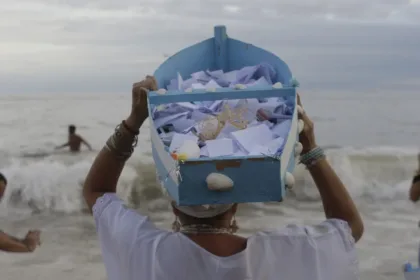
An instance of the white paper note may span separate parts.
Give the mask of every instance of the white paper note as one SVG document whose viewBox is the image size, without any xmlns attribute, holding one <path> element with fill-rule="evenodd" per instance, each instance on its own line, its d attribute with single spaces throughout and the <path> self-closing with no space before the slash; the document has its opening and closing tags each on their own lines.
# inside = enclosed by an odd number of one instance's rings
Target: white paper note
<svg viewBox="0 0 420 280">
<path fill-rule="evenodd" d="M 214 157 L 227 156 L 231 155 L 235 153 L 234 144 L 233 140 L 231 139 L 218 139 L 214 140 L 210 140 L 206 141 L 206 145 L 209 157 Z"/>
<path fill-rule="evenodd" d="M 275 139 L 274 139 L 264 145 L 258 145 L 253 148 L 249 153 L 250 157 L 252 155 L 265 155 L 272 156 L 276 154 L 282 147 L 284 143 L 284 139 L 280 137 Z"/>
<path fill-rule="evenodd" d="M 155 119 L 154 122 L 155 127 L 158 128 L 159 128 L 166 125 L 171 123 L 175 120 L 183 117 L 187 115 L 189 113 L 187 112 L 183 112 L 185 113 L 180 113 L 164 117 Z"/>
<path fill-rule="evenodd" d="M 169 148 L 169 151 L 172 153 L 182 146 L 185 141 L 187 140 L 191 140 L 197 142 L 198 142 L 198 137 L 194 136 L 196 135 L 188 134 L 183 134 L 175 133 L 173 136 L 172 141 Z"/>
<path fill-rule="evenodd" d="M 248 128 L 231 133 L 232 137 L 238 142 L 238 144 L 248 152 L 252 150 L 256 146 L 265 144 L 269 142 L 274 138 L 273 134 L 267 125 L 263 124 Z"/>
<path fill-rule="evenodd" d="M 288 133 L 290 129 L 292 121 L 290 120 L 286 120 L 282 122 L 274 125 L 272 129 L 273 134 L 277 137 L 285 137 Z"/>
</svg>

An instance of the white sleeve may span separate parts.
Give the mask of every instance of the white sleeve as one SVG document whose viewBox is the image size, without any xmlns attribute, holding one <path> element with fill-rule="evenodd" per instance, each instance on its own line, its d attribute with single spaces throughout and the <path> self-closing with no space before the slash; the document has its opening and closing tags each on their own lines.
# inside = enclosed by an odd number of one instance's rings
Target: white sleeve
<svg viewBox="0 0 420 280">
<path fill-rule="evenodd" d="M 320 241 L 320 242 L 325 239 L 328 239 L 328 242 L 334 244 L 342 246 L 345 251 L 348 252 L 354 249 L 355 245 L 355 240 L 352 235 L 352 232 L 350 227 L 346 221 L 338 219 L 329 219 L 317 225 L 303 227 L 309 236 Z"/>
<path fill-rule="evenodd" d="M 276 260 L 270 264 L 270 268 L 274 271 L 282 272 L 285 276 L 288 275 L 294 279 L 317 279 L 327 280 L 331 279 L 336 280 L 358 279 L 358 263 L 354 238 L 352 237 L 351 230 L 347 222 L 336 219 L 329 219 L 319 224 L 312 226 L 308 226 L 290 225 L 282 229 L 257 233 L 256 238 L 260 252 L 256 252 L 267 257 L 263 260 Z M 258 259 L 253 261 L 260 266 L 265 264 Z"/>
<path fill-rule="evenodd" d="M 139 240 L 144 239 L 152 238 L 162 230 L 157 229 L 154 225 L 148 218 L 125 206 L 122 200 L 117 197 L 115 193 L 107 193 L 98 198 L 93 208 L 93 214 L 105 264 L 106 263 L 122 264 L 130 262 L 131 251 L 134 246 Z"/>
</svg>

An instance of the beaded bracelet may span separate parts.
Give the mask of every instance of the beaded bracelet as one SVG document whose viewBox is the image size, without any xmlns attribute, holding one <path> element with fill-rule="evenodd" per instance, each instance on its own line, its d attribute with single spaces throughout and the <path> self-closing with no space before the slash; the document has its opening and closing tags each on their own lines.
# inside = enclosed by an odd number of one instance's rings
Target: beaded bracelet
<svg viewBox="0 0 420 280">
<path fill-rule="evenodd" d="M 139 135 L 139 130 L 134 130 L 128 126 L 125 120 L 122 121 L 122 126 L 128 131 L 134 135 L 136 136 Z"/>
<path fill-rule="evenodd" d="M 311 167 L 312 166 L 318 162 L 321 159 L 325 158 L 325 154 L 323 149 L 319 147 L 316 147 L 310 151 L 300 156 L 300 163 L 304 164 L 307 168 Z"/>
</svg>

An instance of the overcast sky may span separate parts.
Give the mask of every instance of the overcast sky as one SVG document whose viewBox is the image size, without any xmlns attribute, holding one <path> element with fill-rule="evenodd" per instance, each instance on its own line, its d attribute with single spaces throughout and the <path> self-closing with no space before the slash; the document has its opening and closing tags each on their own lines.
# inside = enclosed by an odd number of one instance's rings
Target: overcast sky
<svg viewBox="0 0 420 280">
<path fill-rule="evenodd" d="M 345 87 L 349 89 L 394 87 L 409 90 L 420 89 L 420 0 L 253 0 L 114 0 L 0 0 L 0 94 L 21 93 L 121 93 L 130 89 L 132 83 L 147 73 L 151 73 L 164 59 L 163 54 L 171 54 L 183 47 L 212 36 L 213 25 L 226 24 L 230 36 L 259 46 L 274 52 L 288 63 L 293 73 L 306 89 L 336 89 Z"/>
</svg>

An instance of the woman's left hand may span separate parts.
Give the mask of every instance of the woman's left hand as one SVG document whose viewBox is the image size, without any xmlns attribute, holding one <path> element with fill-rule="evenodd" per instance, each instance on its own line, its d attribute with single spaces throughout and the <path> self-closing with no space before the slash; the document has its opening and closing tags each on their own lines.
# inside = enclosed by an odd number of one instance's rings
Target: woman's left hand
<svg viewBox="0 0 420 280">
<path fill-rule="evenodd" d="M 302 145 L 303 147 L 302 154 L 304 154 L 308 152 L 317 147 L 314 130 L 314 125 L 311 119 L 307 116 L 305 111 L 303 109 L 298 115 L 299 119 L 303 120 L 304 124 L 304 128 L 302 132 L 300 133 L 299 137 L 299 141 Z M 299 94 L 297 96 L 297 104 L 303 108 Z"/>
</svg>

